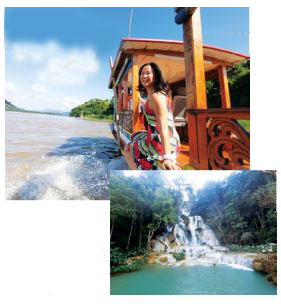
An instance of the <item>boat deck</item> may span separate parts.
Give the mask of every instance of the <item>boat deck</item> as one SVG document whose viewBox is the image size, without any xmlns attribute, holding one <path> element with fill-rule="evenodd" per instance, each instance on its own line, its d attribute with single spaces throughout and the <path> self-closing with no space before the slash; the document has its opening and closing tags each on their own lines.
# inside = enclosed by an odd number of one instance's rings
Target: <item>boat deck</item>
<svg viewBox="0 0 281 308">
<path fill-rule="evenodd" d="M 180 152 L 177 158 L 177 161 L 179 165 L 182 169 L 187 169 L 192 170 L 195 168 L 190 165 L 190 149 L 189 145 L 181 145 L 180 148 Z"/>
<path fill-rule="evenodd" d="M 180 148 L 180 152 L 178 156 L 177 161 L 181 169 L 193 170 L 194 168 L 189 164 L 190 158 L 189 149 L 189 145 L 181 145 Z M 122 154 L 123 154 L 131 170 L 137 170 L 137 167 L 133 160 L 128 152 L 122 150 Z"/>
</svg>

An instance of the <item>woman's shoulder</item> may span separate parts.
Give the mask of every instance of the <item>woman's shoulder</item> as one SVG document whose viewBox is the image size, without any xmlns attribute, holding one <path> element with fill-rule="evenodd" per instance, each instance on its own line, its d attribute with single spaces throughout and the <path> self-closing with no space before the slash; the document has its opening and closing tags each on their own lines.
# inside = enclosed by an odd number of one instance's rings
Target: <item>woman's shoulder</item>
<svg viewBox="0 0 281 308">
<path fill-rule="evenodd" d="M 151 94 L 150 99 L 156 102 L 160 102 L 162 101 L 166 102 L 167 98 L 167 96 L 165 92 L 155 92 Z"/>
</svg>

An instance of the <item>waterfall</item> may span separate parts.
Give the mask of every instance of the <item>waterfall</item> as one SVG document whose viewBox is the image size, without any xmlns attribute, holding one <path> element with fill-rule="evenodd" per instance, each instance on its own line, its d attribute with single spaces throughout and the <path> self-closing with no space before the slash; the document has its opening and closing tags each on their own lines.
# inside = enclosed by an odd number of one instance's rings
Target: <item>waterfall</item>
<svg viewBox="0 0 281 308">
<path fill-rule="evenodd" d="M 230 255 L 222 254 L 220 257 L 220 263 L 230 265 L 234 265 L 250 269 L 254 268 L 253 267 L 253 260 L 249 258 L 241 257 L 243 256 L 234 255 Z"/>
<path fill-rule="evenodd" d="M 166 253 L 166 257 L 165 260 L 170 264 L 174 262 L 170 255 L 174 253 L 185 252 L 185 259 L 181 263 L 190 264 L 208 264 L 215 265 L 219 263 L 241 268 L 248 269 L 252 269 L 252 259 L 246 257 L 235 255 L 227 254 L 227 248 L 221 246 L 214 233 L 209 226 L 205 224 L 201 216 L 190 216 L 189 212 L 186 208 L 182 208 L 179 217 L 179 223 L 174 225 L 168 225 L 165 231 L 162 235 L 158 235 L 155 240 L 152 241 L 152 251 L 157 252 Z"/>
</svg>

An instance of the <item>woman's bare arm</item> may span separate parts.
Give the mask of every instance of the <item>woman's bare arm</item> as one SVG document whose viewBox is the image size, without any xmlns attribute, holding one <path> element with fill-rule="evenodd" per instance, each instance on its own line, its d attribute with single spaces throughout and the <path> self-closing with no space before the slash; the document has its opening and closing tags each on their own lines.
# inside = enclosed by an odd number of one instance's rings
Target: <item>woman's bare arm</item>
<svg viewBox="0 0 281 308">
<path fill-rule="evenodd" d="M 158 93 L 153 93 L 150 98 L 150 103 L 153 110 L 156 116 L 156 121 L 158 121 L 160 128 L 160 134 L 162 146 L 163 146 L 164 154 L 169 154 L 171 153 L 170 144 L 170 140 L 168 126 L 168 115 L 167 102 L 167 98 L 164 94 Z"/>
</svg>

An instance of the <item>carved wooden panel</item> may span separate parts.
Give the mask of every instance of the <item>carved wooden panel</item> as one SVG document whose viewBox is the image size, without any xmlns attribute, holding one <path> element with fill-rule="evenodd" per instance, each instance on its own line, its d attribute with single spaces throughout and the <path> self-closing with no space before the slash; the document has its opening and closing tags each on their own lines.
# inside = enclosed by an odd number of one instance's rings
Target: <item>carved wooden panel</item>
<svg viewBox="0 0 281 308">
<path fill-rule="evenodd" d="M 239 170 L 250 169 L 250 140 L 249 133 L 245 131 L 237 121 L 232 119 L 226 118 L 209 118 L 207 126 L 208 136 L 208 155 L 209 163 L 212 169 Z"/>
<path fill-rule="evenodd" d="M 120 113 L 119 114 L 119 119 L 118 124 L 127 131 L 131 133 L 132 133 L 132 119 L 133 111 L 124 111 Z"/>
</svg>

